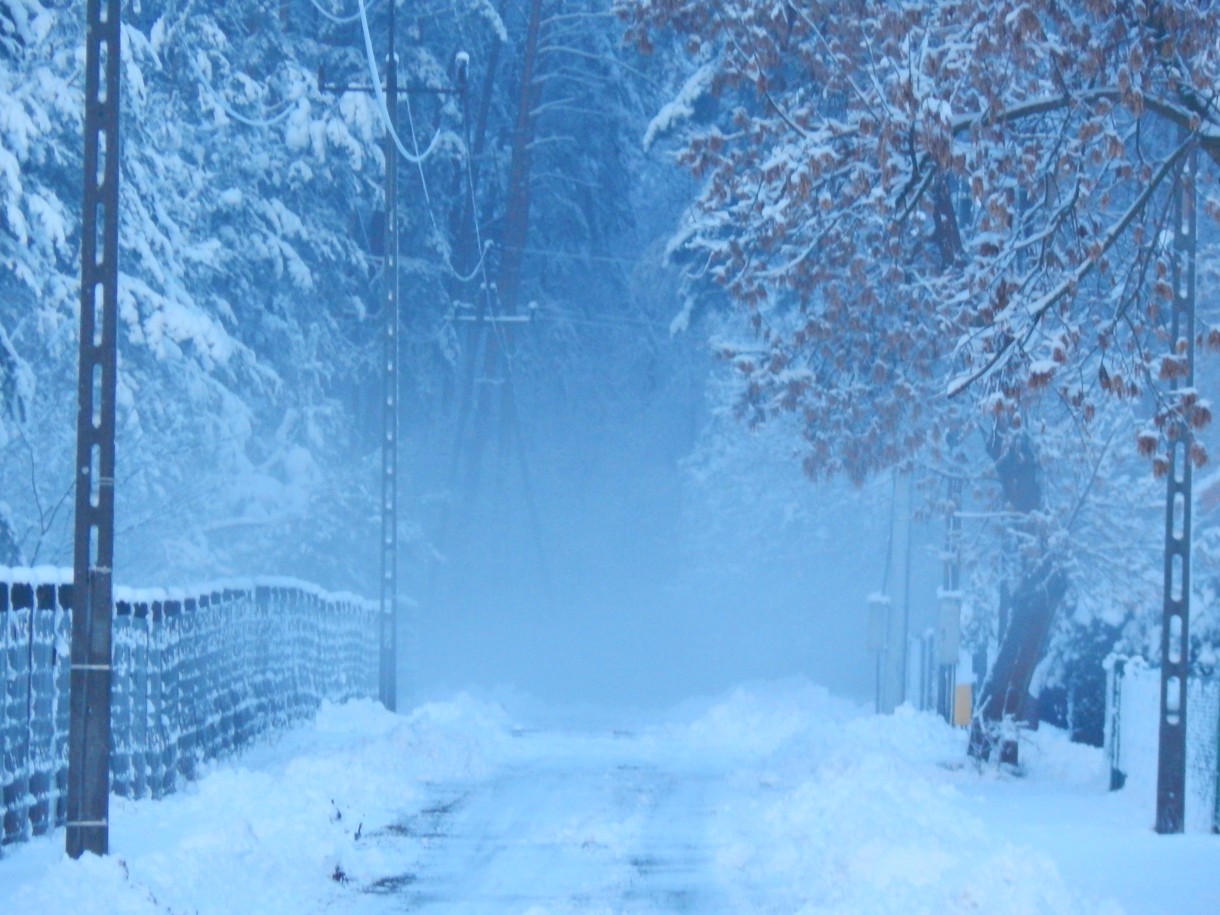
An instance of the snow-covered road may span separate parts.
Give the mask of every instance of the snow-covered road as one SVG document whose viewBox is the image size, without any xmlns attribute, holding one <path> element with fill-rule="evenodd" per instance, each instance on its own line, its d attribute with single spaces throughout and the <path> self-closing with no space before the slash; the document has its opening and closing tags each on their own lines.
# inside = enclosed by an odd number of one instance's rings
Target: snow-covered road
<svg viewBox="0 0 1220 915">
<path fill-rule="evenodd" d="M 369 701 L 322 707 L 317 719 L 247 752 L 161 802 L 114 800 L 111 858 L 70 861 L 62 854 L 62 835 L 5 849 L 0 865 L 0 902 L 5 915 L 312 913 L 469 913 L 473 915 L 647 915 L 651 913 L 722 913 L 1006 915 L 1213 915 L 1220 910 L 1220 838 L 1204 834 L 1162 838 L 1151 833 L 1151 797 L 1106 790 L 1107 767 L 1100 751 L 1071 744 L 1050 728 L 1028 736 L 1022 750 L 1028 769 L 1023 778 L 966 764 L 963 733 L 910 709 L 879 717 L 800 681 L 747 687 L 631 730 L 524 727 L 497 704 L 461 696 L 394 717 Z"/>
<path fill-rule="evenodd" d="M 716 913 L 733 910 L 717 888 L 715 851 L 710 842 L 710 823 L 715 809 L 725 802 L 727 772 L 711 763 L 623 733 L 559 733 L 517 732 L 515 755 L 522 759 L 484 782 L 431 784 L 418 811 L 403 817 L 372 838 L 390 850 L 397 843 L 407 859 L 414 853 L 413 870 L 374 881 L 373 888 L 388 895 L 383 911 L 456 912 L 503 912 L 528 910 Z"/>
</svg>

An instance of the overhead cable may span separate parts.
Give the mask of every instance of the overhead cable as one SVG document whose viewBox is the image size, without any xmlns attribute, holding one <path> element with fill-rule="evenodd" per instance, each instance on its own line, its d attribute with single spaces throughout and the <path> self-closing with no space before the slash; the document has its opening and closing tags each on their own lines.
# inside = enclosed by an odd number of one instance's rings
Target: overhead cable
<svg viewBox="0 0 1220 915">
<path fill-rule="evenodd" d="M 265 128 L 274 126 L 287 118 L 296 107 L 296 102 L 291 100 L 287 102 L 284 108 L 271 117 L 262 119 L 255 119 L 242 115 L 231 108 L 225 101 L 222 95 L 211 83 L 194 57 L 188 54 L 191 65 L 202 86 L 226 116 L 244 125 L 255 128 Z"/>
<path fill-rule="evenodd" d="M 339 16 L 332 13 L 325 9 L 319 2 L 319 0 L 310 0 L 315 9 L 324 17 L 334 24 L 343 25 L 350 24 L 361 18 L 361 13 L 359 10 L 355 13 L 348 16 Z M 370 0 L 369 7 L 375 6 L 380 0 Z"/>
<path fill-rule="evenodd" d="M 372 88 L 377 105 L 378 114 L 401 156 L 412 164 L 419 164 L 426 160 L 447 142 L 456 142 L 460 148 L 464 149 L 463 140 L 451 131 L 439 128 L 433 136 L 427 148 L 421 154 L 413 154 L 406 148 L 391 122 L 384 92 L 380 82 L 367 14 L 367 5 L 365 0 L 359 0 L 360 16 Z"/>
</svg>

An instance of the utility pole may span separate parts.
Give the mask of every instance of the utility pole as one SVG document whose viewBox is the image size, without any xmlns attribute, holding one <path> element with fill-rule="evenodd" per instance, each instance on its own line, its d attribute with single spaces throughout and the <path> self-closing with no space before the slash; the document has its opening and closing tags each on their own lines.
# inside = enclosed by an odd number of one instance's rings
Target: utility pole
<svg viewBox="0 0 1220 915">
<path fill-rule="evenodd" d="M 891 582 L 894 599 L 882 605 L 885 611 L 878 677 L 878 712 L 885 714 L 893 713 L 906 699 L 910 599 L 910 569 L 912 508 L 911 479 L 909 474 L 895 471 L 890 550 L 887 568 L 893 572 L 894 578 Z"/>
<path fill-rule="evenodd" d="M 1193 437 L 1190 419 L 1184 412 L 1176 412 L 1167 427 L 1169 454 L 1166 507 L 1161 650 L 1161 682 L 1156 829 L 1158 833 L 1181 833 L 1185 824 L 1186 731 L 1189 663 L 1189 618 L 1192 479 L 1191 449 Z M 1194 372 L 1197 148 L 1193 146 L 1187 153 L 1177 184 L 1174 205 L 1175 232 L 1173 266 L 1174 293 L 1170 331 L 1171 358 L 1184 360 L 1181 382 L 1177 373 L 1170 374 L 1170 393 L 1194 388 Z"/>
<path fill-rule="evenodd" d="M 397 625 L 398 619 L 397 564 L 397 495 L 399 359 L 398 331 L 399 325 L 397 192 L 398 153 L 396 145 L 398 97 L 395 37 L 395 1 L 391 0 L 388 7 L 388 46 L 385 97 L 387 101 L 389 124 L 385 139 L 385 198 L 386 212 L 385 235 L 384 355 L 385 365 L 383 416 L 382 469 L 380 636 L 381 647 L 379 697 L 386 710 L 397 711 Z"/>
<path fill-rule="evenodd" d="M 385 180 L 384 188 L 385 204 L 383 296 L 383 396 L 380 559 L 380 628 L 379 699 L 387 710 L 397 711 L 398 631 L 398 555 L 397 534 L 400 361 L 399 334 L 401 315 L 399 288 L 398 181 L 398 98 L 408 94 L 456 94 L 459 90 L 414 85 L 399 87 L 395 38 L 396 28 L 396 3 L 390 0 L 387 12 L 387 57 L 384 95 L 388 124 L 384 140 Z M 319 68 L 318 81 L 319 91 L 342 92 L 351 91 L 377 95 L 376 86 L 327 84 L 325 70 Z"/>
<path fill-rule="evenodd" d="M 115 425 L 119 196 L 120 0 L 87 0 L 81 290 L 71 651 L 70 656 L 70 707 L 66 828 L 66 851 L 72 857 L 108 853 L 108 820 L 112 663 Z"/>
<path fill-rule="evenodd" d="M 961 611 L 962 607 L 960 549 L 961 521 L 960 514 L 963 486 L 961 478 L 950 477 L 947 488 L 948 498 L 942 577 L 942 586 L 938 602 L 938 623 L 936 645 L 938 711 L 948 723 L 954 724 L 956 702 L 956 677 L 960 654 L 961 634 Z"/>
</svg>

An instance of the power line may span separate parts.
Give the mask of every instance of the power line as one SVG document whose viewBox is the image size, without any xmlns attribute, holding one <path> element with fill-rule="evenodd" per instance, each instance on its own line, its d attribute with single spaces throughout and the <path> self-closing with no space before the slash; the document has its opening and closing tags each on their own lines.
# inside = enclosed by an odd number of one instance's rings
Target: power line
<svg viewBox="0 0 1220 915">
<path fill-rule="evenodd" d="M 274 126 L 287 118 L 296 108 L 296 102 L 289 101 L 284 108 L 271 117 L 263 119 L 256 119 L 243 116 L 230 107 L 202 70 L 193 55 L 187 55 L 192 67 L 202 86 L 226 115 L 232 119 L 246 126 L 254 128 L 266 128 Z"/>
<path fill-rule="evenodd" d="M 439 127 L 426 148 L 421 154 L 410 101 L 412 93 L 425 92 L 439 94 L 453 93 L 459 90 L 422 86 L 395 87 L 395 105 L 400 94 L 406 98 L 413 153 L 405 148 L 391 117 L 378 75 L 367 14 L 368 4 L 363 0 L 359 0 L 359 16 L 362 26 L 367 60 L 371 79 L 370 86 L 325 86 L 332 90 L 371 92 L 377 103 L 378 114 L 394 146 L 406 161 L 416 166 L 419 172 L 428 215 L 444 266 L 453 278 L 463 283 L 472 281 L 482 267 L 486 253 L 480 244 L 479 262 L 469 275 L 461 275 L 453 265 L 450 254 L 433 209 L 431 197 L 423 164 L 439 149 L 452 141 L 469 166 L 470 152 L 465 141 L 451 131 Z M 319 83 L 321 88 L 324 80 L 320 74 Z"/>
<path fill-rule="evenodd" d="M 316 0 L 310 0 L 315 9 L 322 15 L 331 22 L 335 24 L 342 25 L 350 24 L 360 19 L 361 15 L 359 10 L 355 13 L 345 17 L 338 16 L 328 11 Z M 370 0 L 368 5 L 371 9 L 381 0 Z"/>
<path fill-rule="evenodd" d="M 395 146 L 404 159 L 414 164 L 420 164 L 448 142 L 455 141 L 460 149 L 464 149 L 465 143 L 451 131 L 439 128 L 422 154 L 411 154 L 402 142 L 391 120 L 386 101 L 377 72 L 376 58 L 372 43 L 371 34 L 367 14 L 367 5 L 365 0 L 359 0 L 360 16 L 373 95 L 376 100 L 378 113 Z"/>
<path fill-rule="evenodd" d="M 546 249 L 530 247 L 522 247 L 522 252 L 541 256 L 584 261 L 593 261 L 636 266 L 640 263 L 640 258 L 619 257 L 611 255 L 583 254 L 563 251 L 556 249 Z"/>
<path fill-rule="evenodd" d="M 575 317 L 560 310 L 555 312 L 565 321 L 570 324 L 605 327 L 622 328 L 626 329 L 636 327 L 668 331 L 668 325 L 658 322 L 652 322 L 641 319 L 607 317 L 603 318 L 593 317 Z"/>
<path fill-rule="evenodd" d="M 420 177 L 425 204 L 434 235 L 441 246 L 441 253 L 445 266 L 453 277 L 461 283 L 468 283 L 477 276 L 483 262 L 484 252 L 480 249 L 479 264 L 466 276 L 461 275 L 452 264 L 448 248 L 440 229 L 434 212 L 426 175 L 423 166 L 423 158 L 419 157 L 415 163 Z M 418 152 L 418 143 L 409 91 L 405 95 L 412 142 Z M 464 157 L 468 163 L 470 158 L 468 149 L 464 149 Z"/>
</svg>

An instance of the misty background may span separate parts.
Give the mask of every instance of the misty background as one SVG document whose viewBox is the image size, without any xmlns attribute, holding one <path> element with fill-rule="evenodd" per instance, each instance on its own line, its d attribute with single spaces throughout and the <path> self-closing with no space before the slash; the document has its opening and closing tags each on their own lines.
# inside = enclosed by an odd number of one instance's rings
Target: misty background
<svg viewBox="0 0 1220 915">
<path fill-rule="evenodd" d="M 940 455 L 904 458 L 913 497 L 896 507 L 893 473 L 838 468 L 863 483 L 814 481 L 801 467 L 819 430 L 794 413 L 758 417 L 744 408 L 741 354 L 760 346 L 747 310 L 733 305 L 691 249 L 693 201 L 708 189 L 683 156 L 688 132 L 731 124 L 738 98 L 711 93 L 682 41 L 660 30 L 652 54 L 640 51 L 606 0 L 532 3 L 427 0 L 396 4 L 401 83 L 419 88 L 400 102 L 399 227 L 401 330 L 399 571 L 403 637 L 400 680 L 409 696 L 505 686 L 549 701 L 659 706 L 746 680 L 802 674 L 860 702 L 872 697 L 875 670 L 865 639 L 867 595 L 909 585 L 912 636 L 935 619 L 946 509 Z M 201 5 L 171 0 L 126 9 L 116 580 L 156 586 L 275 573 L 376 597 L 385 268 L 385 131 L 368 83 L 388 36 L 388 5 L 306 0 Z M 0 1 L 0 139 L 7 154 L 0 278 L 0 563 L 67 565 L 70 561 L 81 159 L 79 57 L 84 25 L 72 4 Z M 1129 448 L 1133 419 L 1144 422 L 1151 404 L 1134 400 L 1104 414 L 1083 438 L 1061 412 L 1035 413 L 1049 515 L 1070 519 L 1055 546 L 1070 568 L 1072 588 L 1052 642 L 1060 686 L 1088 634 L 1091 670 L 1117 641 L 1154 652 L 1163 490 Z M 995 643 L 1002 578 L 1013 572 L 994 470 L 977 435 L 964 440 L 965 514 L 965 622 L 973 646 Z M 1216 535 L 1201 511 L 1199 581 L 1207 583 Z M 910 558 L 889 555 L 894 528 L 912 523 Z M 1202 300 L 1216 273 L 1201 267 Z"/>
</svg>

